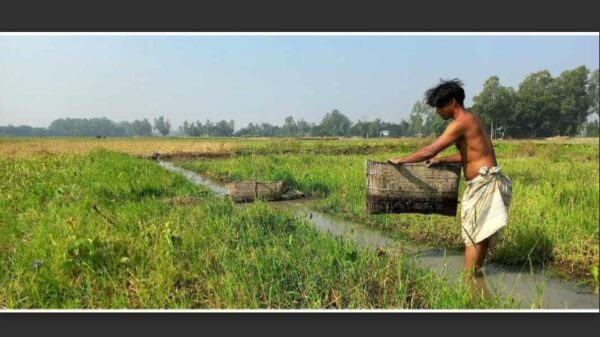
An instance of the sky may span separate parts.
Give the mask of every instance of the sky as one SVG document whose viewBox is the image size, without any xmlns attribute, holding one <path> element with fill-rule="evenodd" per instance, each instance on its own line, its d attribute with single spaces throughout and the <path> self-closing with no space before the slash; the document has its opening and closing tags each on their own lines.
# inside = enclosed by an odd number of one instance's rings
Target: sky
<svg viewBox="0 0 600 337">
<path fill-rule="evenodd" d="M 379 118 L 390 123 L 407 118 L 414 103 L 423 97 L 424 92 L 442 79 L 459 78 L 465 83 L 466 107 L 471 105 L 473 96 L 480 92 L 486 79 L 496 74 L 502 85 L 517 88 L 519 83 L 531 72 L 547 70 L 554 76 L 583 64 L 593 71 L 599 67 L 599 35 L 508 35 L 439 35 L 435 36 L 409 35 L 246 35 L 0 35 L 0 125 L 25 125 L 47 127 L 54 119 L 106 117 L 116 121 L 153 118 L 163 115 L 177 128 L 184 120 L 235 120 L 236 130 L 253 121 L 281 125 L 287 116 L 318 123 L 327 112 L 337 109 L 354 121 Z"/>
</svg>

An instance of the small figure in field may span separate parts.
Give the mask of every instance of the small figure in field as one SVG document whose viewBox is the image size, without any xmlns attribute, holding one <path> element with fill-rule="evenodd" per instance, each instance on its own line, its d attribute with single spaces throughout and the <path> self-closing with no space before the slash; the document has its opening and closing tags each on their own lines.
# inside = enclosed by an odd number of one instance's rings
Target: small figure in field
<svg viewBox="0 0 600 337">
<path fill-rule="evenodd" d="M 508 224 L 508 210 L 512 195 L 512 181 L 502 173 L 497 163 L 493 145 L 485 129 L 485 125 L 478 116 L 465 110 L 463 103 L 465 96 L 461 81 L 455 80 L 443 81 L 437 86 L 428 90 L 426 94 L 427 104 L 437 109 L 437 113 L 445 120 L 453 119 L 441 135 L 432 143 L 404 157 L 388 159 L 389 163 L 396 165 L 426 161 L 428 167 L 442 163 L 462 163 L 466 186 L 462 200 L 461 212 L 462 234 L 465 244 L 464 267 L 475 276 L 480 276 L 487 250 L 492 248 L 501 238 L 503 228 Z M 453 155 L 439 158 L 434 156 L 454 143 L 460 152 Z"/>
</svg>

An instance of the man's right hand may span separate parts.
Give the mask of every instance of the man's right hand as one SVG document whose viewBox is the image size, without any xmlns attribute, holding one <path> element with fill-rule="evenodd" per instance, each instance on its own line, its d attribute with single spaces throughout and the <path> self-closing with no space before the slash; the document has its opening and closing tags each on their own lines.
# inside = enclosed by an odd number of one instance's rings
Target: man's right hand
<svg viewBox="0 0 600 337">
<path fill-rule="evenodd" d="M 432 158 L 428 160 L 425 163 L 428 168 L 432 166 L 438 165 L 440 162 L 441 161 L 437 158 Z"/>
</svg>

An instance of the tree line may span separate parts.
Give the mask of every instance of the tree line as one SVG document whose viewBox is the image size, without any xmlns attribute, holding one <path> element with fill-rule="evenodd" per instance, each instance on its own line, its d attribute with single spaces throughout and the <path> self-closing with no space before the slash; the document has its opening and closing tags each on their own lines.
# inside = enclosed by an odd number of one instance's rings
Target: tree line
<svg viewBox="0 0 600 337">
<path fill-rule="evenodd" d="M 501 85 L 499 76 L 492 76 L 485 81 L 482 91 L 473 97 L 473 106 L 466 109 L 481 116 L 493 138 L 525 138 L 557 136 L 599 136 L 598 111 L 599 78 L 598 69 L 590 72 L 584 65 L 573 69 L 564 71 L 555 79 L 545 70 L 529 74 L 519 85 L 517 89 Z M 336 109 L 326 114 L 319 123 L 311 123 L 303 119 L 295 120 L 293 116 L 286 117 L 282 126 L 266 123 L 251 123 L 236 131 L 234 121 L 184 121 L 178 129 L 178 133 L 192 137 L 283 137 L 326 136 L 371 137 L 390 136 L 395 137 L 438 136 L 449 123 L 438 116 L 435 109 L 426 105 L 423 100 L 416 100 L 408 118 L 397 123 L 385 122 L 378 118 L 370 121 L 353 121 Z M 93 118 L 89 119 L 69 118 L 54 120 L 47 129 L 27 126 L 0 126 L 0 135 L 17 136 L 107 136 L 115 137 L 152 136 L 154 131 L 163 136 L 171 135 L 171 122 L 161 115 L 151 123 L 146 119 L 132 121 L 114 122 L 106 118 Z M 588 118 L 595 115 L 595 119 Z"/>
<path fill-rule="evenodd" d="M 120 137 L 143 136 L 151 136 L 153 127 L 147 119 L 140 120 L 116 122 L 104 117 L 102 118 L 63 118 L 52 121 L 48 128 L 32 127 L 24 125 L 18 126 L 4 126 L 0 127 L 0 135 L 17 136 L 103 136 Z"/>
<path fill-rule="evenodd" d="M 554 79 L 549 72 L 545 70 L 530 74 L 519 84 L 518 89 L 502 86 L 497 76 L 492 76 L 485 81 L 482 92 L 473 97 L 472 111 L 481 115 L 493 137 L 529 138 L 533 137 L 566 136 L 584 135 L 589 136 L 598 136 L 598 102 L 599 74 L 598 69 L 591 72 L 584 65 L 573 69 L 564 71 Z M 596 116 L 594 120 L 587 121 L 592 115 Z"/>
</svg>

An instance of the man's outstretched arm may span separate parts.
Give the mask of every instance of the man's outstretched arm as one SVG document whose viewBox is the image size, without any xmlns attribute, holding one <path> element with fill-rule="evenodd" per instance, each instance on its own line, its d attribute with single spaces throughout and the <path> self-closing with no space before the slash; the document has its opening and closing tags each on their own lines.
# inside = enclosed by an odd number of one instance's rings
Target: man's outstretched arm
<svg viewBox="0 0 600 337">
<path fill-rule="evenodd" d="M 432 161 L 434 161 L 437 163 L 462 163 L 462 156 L 460 152 L 455 153 L 455 154 L 443 157 L 437 158 L 432 158 Z"/>
<path fill-rule="evenodd" d="M 427 160 L 436 156 L 440 152 L 458 140 L 465 132 L 465 125 L 461 122 L 454 121 L 449 125 L 441 136 L 436 139 L 433 143 L 418 150 L 404 157 L 398 157 L 387 160 L 390 163 L 396 165 L 420 162 Z"/>
</svg>

